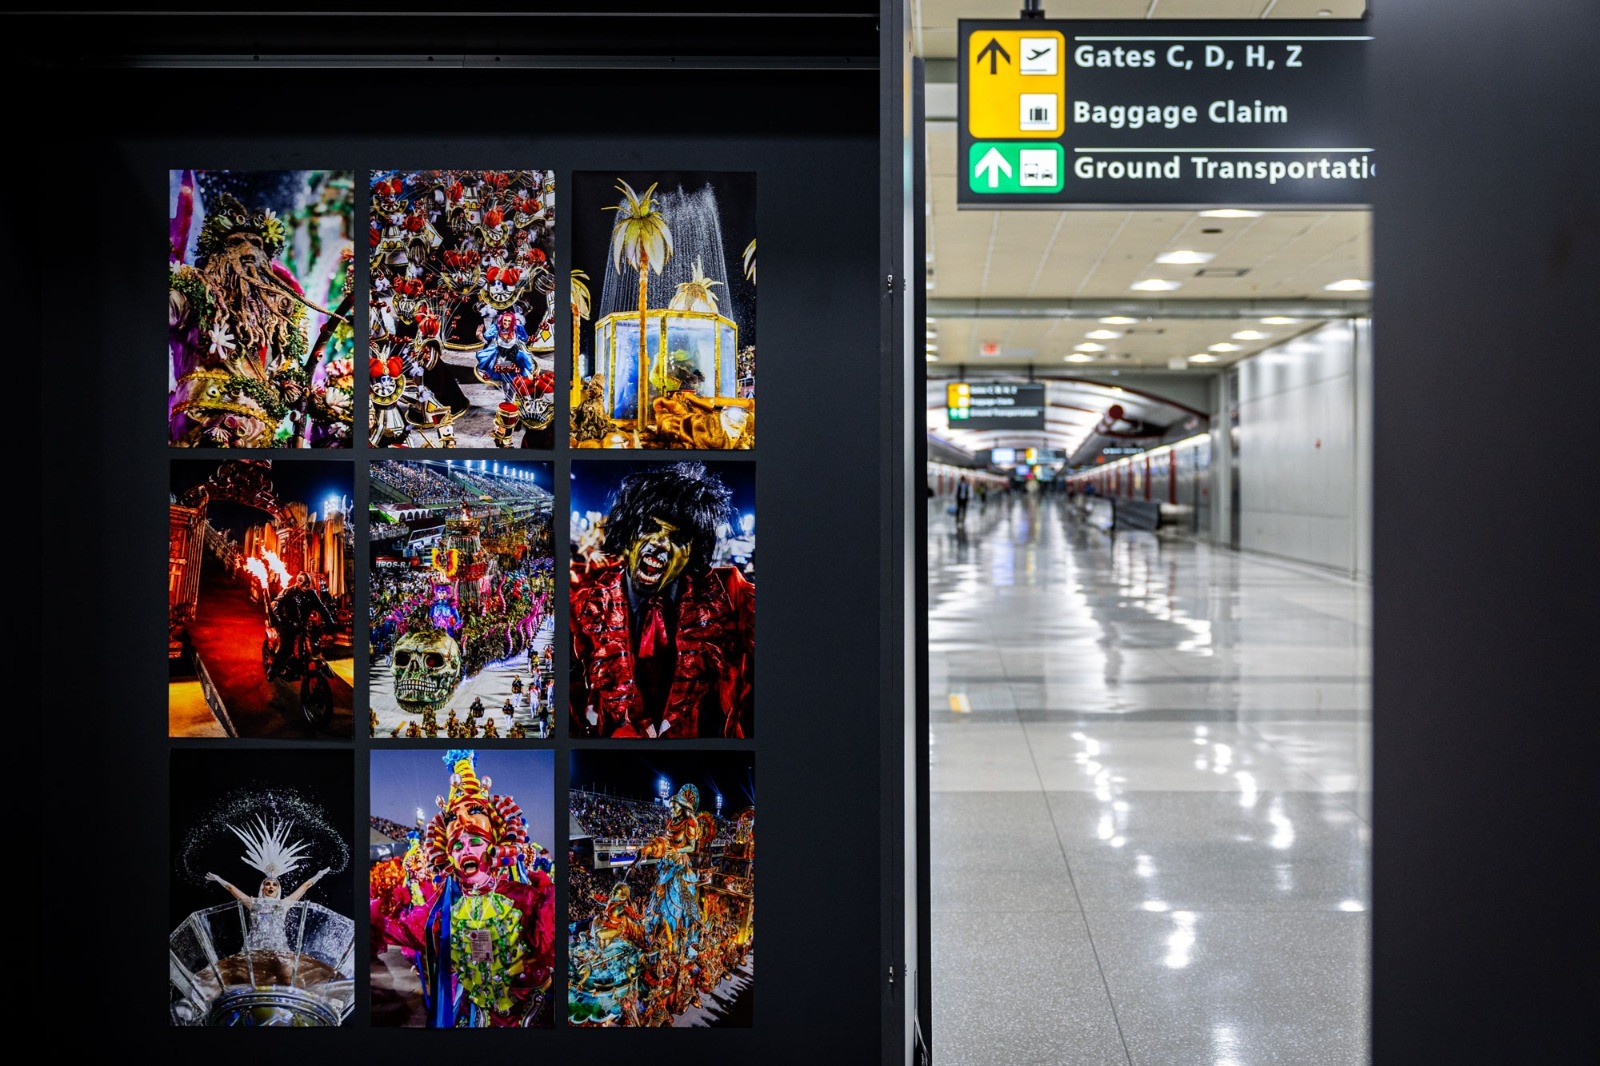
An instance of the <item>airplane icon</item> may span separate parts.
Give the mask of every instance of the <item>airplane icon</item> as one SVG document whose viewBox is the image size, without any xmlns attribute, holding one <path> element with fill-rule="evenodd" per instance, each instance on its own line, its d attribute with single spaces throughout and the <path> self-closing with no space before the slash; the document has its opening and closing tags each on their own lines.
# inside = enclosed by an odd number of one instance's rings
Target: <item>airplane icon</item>
<svg viewBox="0 0 1600 1066">
<path fill-rule="evenodd" d="M 1060 39 L 1053 37 L 1023 37 L 1018 41 L 1021 57 L 1018 72 L 1023 75 L 1033 75 L 1056 76 L 1058 72 L 1058 60 L 1060 45 Z"/>
</svg>

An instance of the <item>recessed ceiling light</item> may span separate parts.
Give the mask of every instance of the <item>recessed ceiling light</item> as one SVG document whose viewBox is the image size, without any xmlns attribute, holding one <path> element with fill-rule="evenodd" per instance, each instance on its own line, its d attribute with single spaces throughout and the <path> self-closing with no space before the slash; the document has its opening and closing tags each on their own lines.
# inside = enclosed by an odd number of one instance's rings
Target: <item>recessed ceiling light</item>
<svg viewBox="0 0 1600 1066">
<path fill-rule="evenodd" d="M 1262 331 L 1247 329 L 1234 332 L 1231 337 L 1236 340 L 1262 340 L 1270 338 L 1270 334 Z"/>
<path fill-rule="evenodd" d="M 939 357 L 931 352 L 926 354 L 925 355 L 925 362 L 935 362 L 939 361 Z"/>
<path fill-rule="evenodd" d="M 925 282 L 925 288 L 928 290 L 932 290 L 936 288 L 935 283 L 931 278 Z"/>
<path fill-rule="evenodd" d="M 1106 329 L 1098 329 L 1089 332 L 1085 335 L 1089 338 L 1096 340 L 1103 340 L 1116 339 L 1122 336 L 1122 331 Z"/>
<path fill-rule="evenodd" d="M 1301 320 L 1293 317 L 1277 316 L 1271 316 L 1260 319 L 1260 322 L 1265 325 L 1290 325 L 1299 324 Z"/>
<path fill-rule="evenodd" d="M 1204 253 L 1191 250 L 1175 250 L 1159 255 L 1156 259 L 1156 263 L 1172 265 L 1197 265 L 1207 263 L 1213 259 L 1214 255 L 1210 253 Z"/>
<path fill-rule="evenodd" d="M 925 350 L 929 352 L 936 352 L 939 350 L 939 346 L 935 343 L 930 342 L 925 345 Z"/>
<path fill-rule="evenodd" d="M 1082 342 L 1074 346 L 1076 350 L 1086 352 L 1100 352 L 1106 350 L 1105 346 L 1097 343 L 1089 342 Z"/>
<path fill-rule="evenodd" d="M 1099 323 L 1107 325 L 1129 325 L 1136 324 L 1137 319 L 1126 316 L 1109 316 L 1100 318 Z"/>
<path fill-rule="evenodd" d="M 1230 208 L 1219 208 L 1200 211 L 1198 217 L 1240 219 L 1261 217 L 1264 212 L 1244 209 Z"/>
<path fill-rule="evenodd" d="M 1074 352 L 1064 357 L 1066 362 L 1077 363 L 1085 363 L 1094 361 L 1094 356 L 1084 352 Z"/>
<path fill-rule="evenodd" d="M 1372 282 L 1362 279 L 1349 278 L 1336 281 L 1324 286 L 1324 290 L 1342 292 L 1365 291 L 1372 289 Z"/>
<path fill-rule="evenodd" d="M 1181 287 L 1180 282 L 1156 278 L 1148 278 L 1137 281 L 1130 286 L 1133 291 L 1160 292 L 1173 291 Z"/>
<path fill-rule="evenodd" d="M 1242 350 L 1240 345 L 1225 342 L 1210 345 L 1210 350 L 1216 352 L 1230 352 Z"/>
<path fill-rule="evenodd" d="M 1216 361 L 1217 357 L 1209 352 L 1201 352 L 1188 357 L 1190 362 L 1199 363 L 1211 363 Z"/>
</svg>

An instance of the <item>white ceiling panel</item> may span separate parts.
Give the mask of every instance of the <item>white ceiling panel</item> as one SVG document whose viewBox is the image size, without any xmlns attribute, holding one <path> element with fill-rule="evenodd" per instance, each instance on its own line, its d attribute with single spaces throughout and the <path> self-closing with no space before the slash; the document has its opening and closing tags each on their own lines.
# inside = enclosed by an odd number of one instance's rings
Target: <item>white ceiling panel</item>
<svg viewBox="0 0 1600 1066">
<path fill-rule="evenodd" d="M 1166 370 L 1170 359 L 1204 353 L 1212 357 L 1210 362 L 1188 364 L 1192 368 L 1224 366 L 1296 338 L 1324 324 L 1316 319 L 1288 325 L 1265 325 L 1257 319 L 1184 319 L 1154 318 L 1127 325 L 1104 325 L 1092 319 L 1000 318 L 943 317 L 932 319 L 937 370 L 930 362 L 929 373 L 954 373 L 957 366 L 983 367 L 1031 364 L 1056 370 L 1136 369 Z M 1066 357 L 1078 351 L 1079 344 L 1097 345 L 1099 349 L 1080 353 L 1090 357 L 1088 362 L 1068 362 Z M 984 343 L 999 344 L 998 354 L 988 357 L 983 354 Z M 1236 332 L 1260 332 L 1264 337 L 1247 339 L 1233 337 Z M 1212 352 L 1213 344 L 1235 345 L 1238 351 Z M 1118 337 L 1089 337 L 1090 332 L 1116 332 Z"/>
</svg>

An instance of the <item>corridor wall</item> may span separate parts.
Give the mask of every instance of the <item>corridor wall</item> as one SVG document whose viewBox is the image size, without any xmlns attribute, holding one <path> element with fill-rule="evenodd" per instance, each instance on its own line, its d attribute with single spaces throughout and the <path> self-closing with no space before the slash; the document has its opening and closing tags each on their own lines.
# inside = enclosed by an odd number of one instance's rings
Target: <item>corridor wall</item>
<svg viewBox="0 0 1600 1066">
<path fill-rule="evenodd" d="M 1369 323 L 1364 320 L 1334 323 L 1241 363 L 1238 376 L 1240 547 L 1360 575 L 1370 575 L 1370 457 L 1371 351 Z"/>
</svg>

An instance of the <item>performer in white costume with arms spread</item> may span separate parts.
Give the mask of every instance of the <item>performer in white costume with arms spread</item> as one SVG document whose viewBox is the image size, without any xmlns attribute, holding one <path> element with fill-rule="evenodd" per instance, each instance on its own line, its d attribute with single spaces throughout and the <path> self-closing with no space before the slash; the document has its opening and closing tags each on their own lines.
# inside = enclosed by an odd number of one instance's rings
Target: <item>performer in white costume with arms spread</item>
<svg viewBox="0 0 1600 1066">
<path fill-rule="evenodd" d="M 308 889 L 330 871 L 325 866 L 286 897 L 282 893 L 282 880 L 300 866 L 309 842 L 288 839 L 294 823 L 274 821 L 270 827 L 259 815 L 251 825 L 227 827 L 245 844 L 246 851 L 241 860 L 264 874 L 257 896 L 251 897 L 214 873 L 206 873 L 206 879 L 218 883 L 244 905 L 250 916 L 246 947 L 252 950 L 290 952 L 285 925 L 287 907 L 301 899 Z"/>
</svg>

